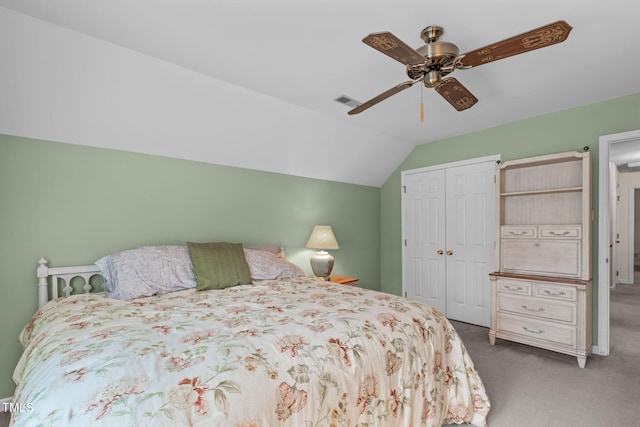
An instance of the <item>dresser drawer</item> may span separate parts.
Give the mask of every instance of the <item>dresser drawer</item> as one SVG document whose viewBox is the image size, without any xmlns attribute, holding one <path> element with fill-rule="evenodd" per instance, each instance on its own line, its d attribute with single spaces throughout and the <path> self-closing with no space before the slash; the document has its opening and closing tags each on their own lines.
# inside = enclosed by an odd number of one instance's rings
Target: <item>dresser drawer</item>
<svg viewBox="0 0 640 427">
<path fill-rule="evenodd" d="M 544 341 L 574 348 L 576 347 L 576 328 L 571 326 L 566 326 L 535 319 L 520 317 L 503 313 L 498 313 L 497 318 L 498 328 L 498 332 L 504 332 Z"/>
<path fill-rule="evenodd" d="M 500 279 L 498 279 L 497 284 L 497 288 L 498 292 L 503 293 L 507 293 L 525 295 L 532 295 L 532 284 L 528 282 L 520 281 L 515 281 Z"/>
<path fill-rule="evenodd" d="M 539 236 L 540 238 L 563 239 L 581 239 L 581 226 L 548 226 L 541 226 L 538 228 Z"/>
<path fill-rule="evenodd" d="M 516 272 L 528 274 L 556 276 L 561 277 L 579 277 L 581 270 L 581 245 L 579 240 L 571 240 L 515 239 L 502 239 L 500 253 L 502 270 L 508 272 Z"/>
<path fill-rule="evenodd" d="M 500 294 L 497 298 L 498 312 L 508 312 L 527 315 L 549 320 L 565 322 L 571 324 L 576 324 L 577 319 L 576 304 L 568 302 L 523 296 L 514 295 Z"/>
<path fill-rule="evenodd" d="M 569 301 L 576 301 L 577 297 L 577 289 L 573 286 L 559 285 L 555 284 L 537 283 L 534 288 L 534 295 L 539 297 L 559 299 Z"/>
<path fill-rule="evenodd" d="M 534 226 L 501 226 L 501 238 L 536 238 L 537 232 L 537 228 Z"/>
</svg>

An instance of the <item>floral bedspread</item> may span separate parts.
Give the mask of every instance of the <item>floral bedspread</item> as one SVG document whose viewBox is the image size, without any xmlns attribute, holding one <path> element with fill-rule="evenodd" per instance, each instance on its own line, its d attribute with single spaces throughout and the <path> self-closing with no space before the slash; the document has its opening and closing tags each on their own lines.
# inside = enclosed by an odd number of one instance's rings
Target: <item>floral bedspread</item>
<svg viewBox="0 0 640 427">
<path fill-rule="evenodd" d="M 26 349 L 13 375 L 17 386 L 14 402 L 30 410 L 12 413 L 12 426 L 233 426 L 237 427 L 296 426 L 439 426 L 446 422 L 484 425 L 490 404 L 482 382 L 456 331 L 437 309 L 392 295 L 305 278 L 295 278 L 200 292 L 189 290 L 128 301 L 110 299 L 104 294 L 77 295 L 48 302 L 25 328 L 20 337 Z"/>
</svg>

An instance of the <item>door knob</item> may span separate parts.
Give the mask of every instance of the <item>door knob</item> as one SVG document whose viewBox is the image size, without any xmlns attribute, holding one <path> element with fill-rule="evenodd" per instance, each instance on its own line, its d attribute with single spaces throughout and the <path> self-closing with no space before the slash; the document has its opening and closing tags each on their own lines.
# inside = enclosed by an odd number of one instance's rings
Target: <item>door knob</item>
<svg viewBox="0 0 640 427">
<path fill-rule="evenodd" d="M 442 255 L 443 254 L 443 250 L 438 250 L 437 253 L 438 255 Z"/>
<path fill-rule="evenodd" d="M 453 251 L 449 250 L 447 251 L 447 255 L 453 255 Z"/>
</svg>

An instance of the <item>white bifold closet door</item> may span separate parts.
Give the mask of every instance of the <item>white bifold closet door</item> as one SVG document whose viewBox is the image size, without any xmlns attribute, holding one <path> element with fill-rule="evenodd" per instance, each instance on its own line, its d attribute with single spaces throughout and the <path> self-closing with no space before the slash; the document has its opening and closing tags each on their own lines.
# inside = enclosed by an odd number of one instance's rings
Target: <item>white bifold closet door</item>
<svg viewBox="0 0 640 427">
<path fill-rule="evenodd" d="M 480 163 L 429 170 L 408 171 L 403 174 L 404 249 L 403 254 L 403 289 L 406 297 L 424 302 L 437 308 L 451 319 L 488 327 L 490 323 L 490 284 L 489 275 L 495 268 L 495 171 L 495 161 L 485 161 Z"/>
</svg>

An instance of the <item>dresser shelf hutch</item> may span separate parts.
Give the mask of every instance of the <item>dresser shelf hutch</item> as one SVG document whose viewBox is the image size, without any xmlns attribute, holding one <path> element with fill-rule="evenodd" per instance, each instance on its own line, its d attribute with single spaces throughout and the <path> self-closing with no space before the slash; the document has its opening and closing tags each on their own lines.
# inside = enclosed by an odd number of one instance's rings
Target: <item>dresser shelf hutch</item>
<svg viewBox="0 0 640 427">
<path fill-rule="evenodd" d="M 498 165 L 496 170 L 497 206 L 496 272 L 491 274 L 491 325 L 489 336 L 492 345 L 499 338 L 576 356 L 580 367 L 584 367 L 592 347 L 591 234 L 592 213 L 591 200 L 591 153 L 575 151 L 508 161 Z"/>
</svg>

